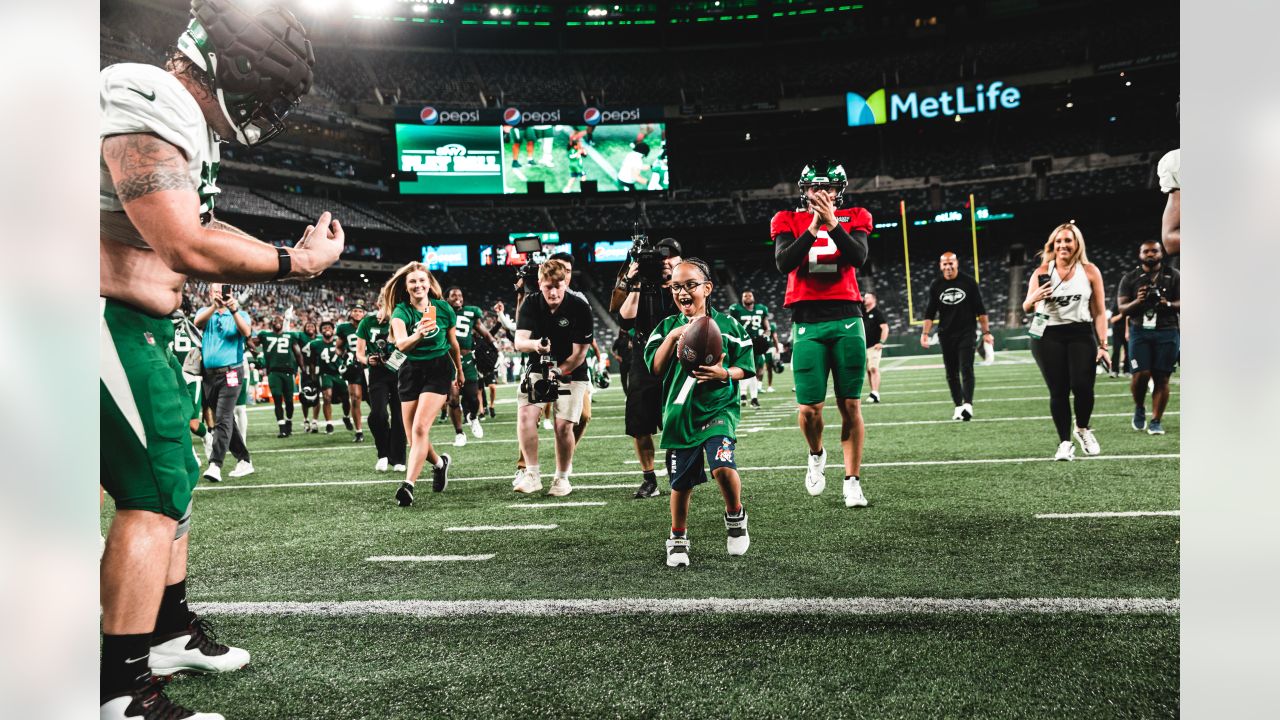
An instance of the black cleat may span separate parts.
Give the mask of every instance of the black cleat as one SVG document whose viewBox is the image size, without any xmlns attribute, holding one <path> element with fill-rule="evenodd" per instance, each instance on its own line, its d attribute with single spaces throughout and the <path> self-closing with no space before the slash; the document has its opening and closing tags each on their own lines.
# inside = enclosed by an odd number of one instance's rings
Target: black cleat
<svg viewBox="0 0 1280 720">
<path fill-rule="evenodd" d="M 142 718 L 146 720 L 187 719 L 196 720 L 208 720 L 224 716 L 211 713 L 198 713 L 175 703 L 166 696 L 164 688 L 165 681 L 155 676 L 150 676 L 142 686 L 129 692 L 106 699 L 101 705 L 100 718 Z"/>
<path fill-rule="evenodd" d="M 648 480 L 646 479 L 633 495 L 634 499 L 644 499 L 659 496 L 660 492 L 657 486 L 656 480 Z"/>
<path fill-rule="evenodd" d="M 354 429 L 353 420 L 348 416 L 343 416 L 343 422 L 347 430 L 350 431 Z"/>
<path fill-rule="evenodd" d="M 325 434 L 327 435 L 331 434 L 335 431 L 332 423 L 326 423 Z"/>
<path fill-rule="evenodd" d="M 364 431 L 357 431 L 354 436 L 353 442 L 360 443 L 364 441 Z"/>
<path fill-rule="evenodd" d="M 276 438 L 282 438 L 289 437 L 285 425 L 279 425 L 279 430 Z"/>
<path fill-rule="evenodd" d="M 491 406 L 488 410 L 488 416 L 491 420 L 492 419 L 496 417 L 496 413 L 494 408 L 492 407 Z"/>
<path fill-rule="evenodd" d="M 752 408 L 756 409 L 760 409 L 761 406 L 757 398 L 752 398 L 749 403 Z"/>
<path fill-rule="evenodd" d="M 446 489 L 448 482 L 447 474 L 451 463 L 451 456 L 441 452 L 440 457 L 442 461 L 442 465 L 438 468 L 432 467 L 433 480 L 432 487 L 433 492 L 442 492 Z"/>
<path fill-rule="evenodd" d="M 292 435 L 293 424 L 291 419 L 287 419 L 285 425 L 285 436 L 288 437 Z"/>
<path fill-rule="evenodd" d="M 400 507 L 407 507 L 412 505 L 414 497 L 414 484 L 404 481 L 396 492 L 395 498 Z"/>
</svg>

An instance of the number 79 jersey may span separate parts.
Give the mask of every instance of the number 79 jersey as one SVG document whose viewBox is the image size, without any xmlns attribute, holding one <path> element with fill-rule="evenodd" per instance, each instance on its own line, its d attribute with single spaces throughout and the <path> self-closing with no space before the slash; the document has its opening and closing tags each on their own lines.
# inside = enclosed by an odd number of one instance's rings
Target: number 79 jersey
<svg viewBox="0 0 1280 720">
<path fill-rule="evenodd" d="M 842 260 L 839 251 L 825 229 L 821 229 L 805 261 L 788 275 L 784 306 L 790 307 L 799 302 L 821 300 L 861 301 L 855 268 L 849 263 Z M 770 234 L 773 238 L 785 233 L 797 238 L 806 232 L 813 218 L 813 213 L 805 211 L 780 211 L 771 219 Z M 836 220 L 849 233 L 860 231 L 870 235 L 874 226 L 871 215 L 865 208 L 854 207 L 836 209 Z"/>
</svg>

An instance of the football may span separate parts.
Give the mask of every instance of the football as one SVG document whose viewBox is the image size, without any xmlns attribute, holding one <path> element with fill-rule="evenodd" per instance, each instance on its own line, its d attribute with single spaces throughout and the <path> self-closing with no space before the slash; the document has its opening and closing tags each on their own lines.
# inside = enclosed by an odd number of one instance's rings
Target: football
<svg viewBox="0 0 1280 720">
<path fill-rule="evenodd" d="M 676 353 L 679 360 L 686 370 L 690 371 L 697 367 L 716 363 L 723 351 L 722 332 L 710 317 L 702 316 L 690 322 L 688 328 L 677 343 Z"/>
</svg>

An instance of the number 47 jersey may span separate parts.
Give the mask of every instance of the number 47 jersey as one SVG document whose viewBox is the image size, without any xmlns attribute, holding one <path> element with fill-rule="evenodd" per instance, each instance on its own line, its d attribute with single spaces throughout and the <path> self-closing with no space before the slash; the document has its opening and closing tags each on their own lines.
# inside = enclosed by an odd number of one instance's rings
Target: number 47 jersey
<svg viewBox="0 0 1280 720">
<path fill-rule="evenodd" d="M 821 300 L 861 301 L 855 269 L 849 262 L 843 260 L 834 242 L 825 228 L 819 230 L 805 262 L 788 274 L 784 306 L 789 307 L 798 302 Z M 771 219 L 770 236 L 775 239 L 782 234 L 789 234 L 797 238 L 806 232 L 813 219 L 813 213 L 805 211 L 780 211 Z M 872 215 L 865 209 L 858 207 L 836 209 L 836 220 L 849 233 L 860 231 L 870 235 L 873 229 Z"/>
</svg>

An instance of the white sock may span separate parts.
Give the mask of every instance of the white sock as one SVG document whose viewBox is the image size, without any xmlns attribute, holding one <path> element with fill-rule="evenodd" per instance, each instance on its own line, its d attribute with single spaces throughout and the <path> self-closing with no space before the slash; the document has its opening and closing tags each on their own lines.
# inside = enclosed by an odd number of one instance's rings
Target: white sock
<svg viewBox="0 0 1280 720">
<path fill-rule="evenodd" d="M 563 479 L 567 480 L 569 475 L 569 471 L 561 471 L 557 469 L 554 475 L 554 479 Z"/>
<path fill-rule="evenodd" d="M 757 399 L 759 392 L 760 382 L 758 378 L 754 377 L 748 381 L 750 397 L 752 399 Z"/>
<path fill-rule="evenodd" d="M 540 469 L 538 464 L 531 464 L 526 466 L 526 472 L 531 475 L 536 477 L 540 476 Z"/>
<path fill-rule="evenodd" d="M 437 461 L 432 465 L 437 469 L 442 468 L 444 464 L 443 457 L 438 455 Z"/>
</svg>

